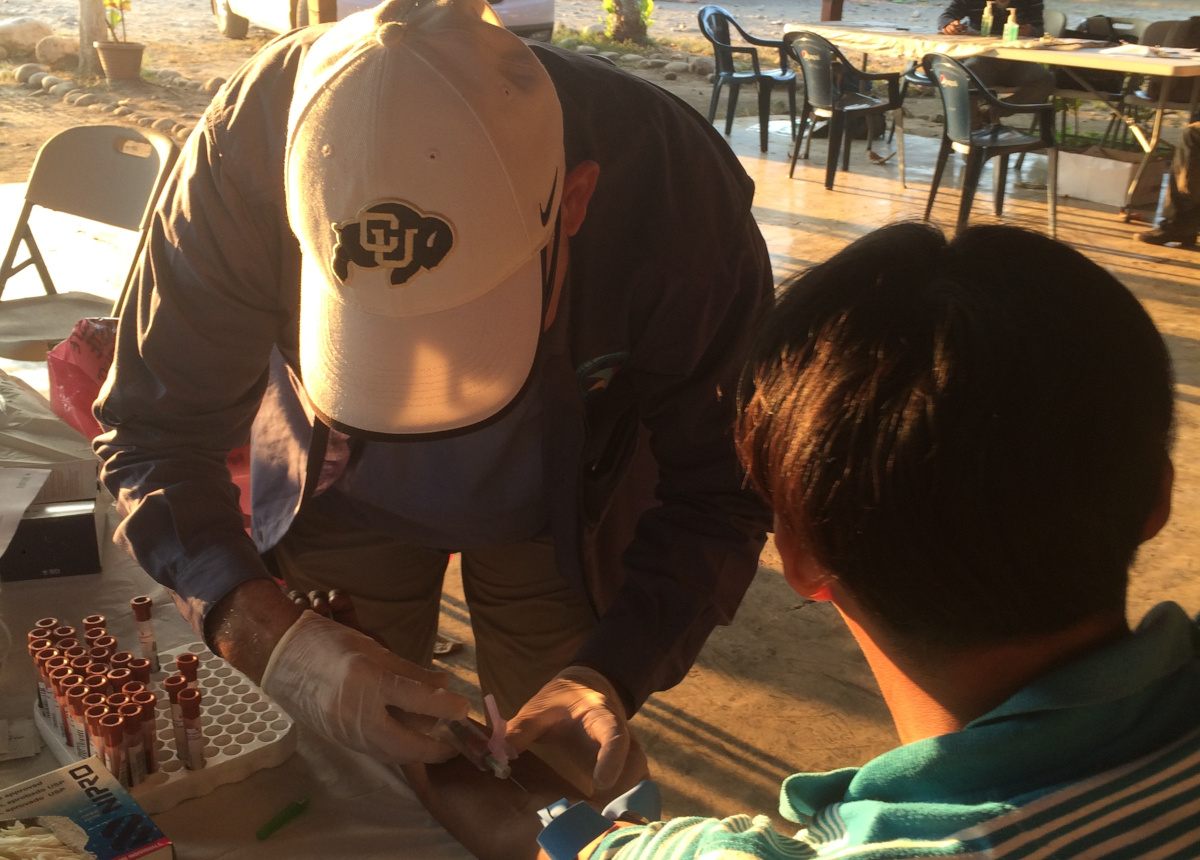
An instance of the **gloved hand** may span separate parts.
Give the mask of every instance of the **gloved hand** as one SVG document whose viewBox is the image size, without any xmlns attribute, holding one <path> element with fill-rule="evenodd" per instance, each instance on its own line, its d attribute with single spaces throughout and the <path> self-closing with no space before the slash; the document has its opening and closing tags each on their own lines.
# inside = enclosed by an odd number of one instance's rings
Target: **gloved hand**
<svg viewBox="0 0 1200 860">
<path fill-rule="evenodd" d="M 600 746 L 593 774 L 593 791 L 604 791 L 611 787 L 620 775 L 630 748 L 630 735 L 624 707 L 618 694 L 606 677 L 596 670 L 581 666 L 568 666 L 543 687 L 518 713 L 508 724 L 507 740 L 516 752 L 522 752 L 552 728 L 564 722 L 573 721 L 579 724 L 590 738 Z"/>
<path fill-rule="evenodd" d="M 308 610 L 291 625 L 272 651 L 260 686 L 292 717 L 327 738 L 355 750 L 395 764 L 444 761 L 456 754 L 452 746 L 423 733 L 439 718 L 463 719 L 468 713 L 468 700 L 445 690 L 448 679 L 445 673 L 429 671 L 393 654 L 362 633 Z M 403 722 L 389 714 L 388 707 L 401 711 Z"/>
</svg>

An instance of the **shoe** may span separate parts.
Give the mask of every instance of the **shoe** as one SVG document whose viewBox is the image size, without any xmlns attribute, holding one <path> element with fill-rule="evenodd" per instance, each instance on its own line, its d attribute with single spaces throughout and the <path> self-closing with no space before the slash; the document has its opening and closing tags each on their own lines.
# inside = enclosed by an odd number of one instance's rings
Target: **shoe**
<svg viewBox="0 0 1200 860">
<path fill-rule="evenodd" d="M 1197 232 L 1188 233 L 1179 231 L 1171 227 L 1163 225 L 1151 230 L 1136 235 L 1136 239 L 1142 242 L 1154 245 L 1163 245 L 1175 243 L 1185 248 L 1195 247 L 1197 240 Z"/>
</svg>

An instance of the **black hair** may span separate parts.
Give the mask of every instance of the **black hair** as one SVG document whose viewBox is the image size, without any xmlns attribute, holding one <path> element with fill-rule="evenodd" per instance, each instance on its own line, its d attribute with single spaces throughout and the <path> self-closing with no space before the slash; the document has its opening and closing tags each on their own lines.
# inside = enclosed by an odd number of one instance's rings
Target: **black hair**
<svg viewBox="0 0 1200 860">
<path fill-rule="evenodd" d="M 938 228 L 901 222 L 872 233 L 792 281 L 759 332 L 739 388 L 738 449 L 749 474 L 783 523 L 901 642 L 934 648 L 980 646 L 1063 630 L 1084 619 L 1123 610 L 1128 569 L 1159 496 L 1171 440 L 1174 405 L 1170 361 L 1164 342 L 1141 304 L 1112 275 L 1071 248 L 1036 233 L 1005 226 L 969 227 L 949 243 Z"/>
</svg>

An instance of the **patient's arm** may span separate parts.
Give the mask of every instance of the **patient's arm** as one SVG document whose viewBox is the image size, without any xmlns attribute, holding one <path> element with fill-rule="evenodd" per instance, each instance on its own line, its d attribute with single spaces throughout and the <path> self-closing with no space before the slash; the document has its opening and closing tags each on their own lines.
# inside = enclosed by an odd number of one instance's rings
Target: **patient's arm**
<svg viewBox="0 0 1200 860">
<path fill-rule="evenodd" d="M 531 860 L 538 857 L 537 836 L 541 829 L 538 810 L 564 797 L 573 803 L 585 799 L 579 790 L 529 751 L 510 762 L 513 777 L 525 790 L 519 789 L 512 779 L 500 780 L 488 772 L 481 771 L 461 756 L 444 763 L 432 765 L 408 764 L 403 770 L 418 797 L 435 818 L 476 857 L 485 860 Z M 634 739 L 624 772 L 614 789 L 586 801 L 598 810 L 648 776 L 645 756 Z"/>
</svg>

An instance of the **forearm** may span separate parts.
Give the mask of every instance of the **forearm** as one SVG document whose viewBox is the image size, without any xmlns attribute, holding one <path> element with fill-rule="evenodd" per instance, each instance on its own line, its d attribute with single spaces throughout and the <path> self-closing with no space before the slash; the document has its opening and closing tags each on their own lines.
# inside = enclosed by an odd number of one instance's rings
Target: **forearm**
<svg viewBox="0 0 1200 860">
<path fill-rule="evenodd" d="M 281 637 L 302 613 L 302 609 L 287 598 L 272 579 L 255 579 L 236 587 L 212 607 L 206 618 L 206 638 L 223 658 L 256 683 L 260 683 L 271 654 Z"/>
<path fill-rule="evenodd" d="M 969 7 L 966 0 L 953 0 L 939 16 L 936 27 L 939 32 L 943 30 L 949 24 L 960 21 L 968 16 L 969 12 Z"/>
</svg>

